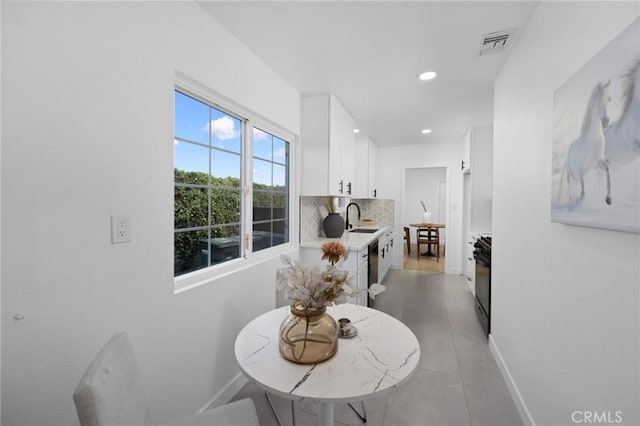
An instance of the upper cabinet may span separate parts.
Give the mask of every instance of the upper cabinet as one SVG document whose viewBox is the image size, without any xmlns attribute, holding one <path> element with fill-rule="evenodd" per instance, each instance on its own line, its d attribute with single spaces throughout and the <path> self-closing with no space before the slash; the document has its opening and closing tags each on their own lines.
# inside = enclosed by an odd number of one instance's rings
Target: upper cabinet
<svg viewBox="0 0 640 426">
<path fill-rule="evenodd" d="M 469 223 L 465 227 L 467 232 L 491 233 L 492 227 L 492 186 L 493 164 L 493 127 L 475 127 L 468 132 L 463 143 L 463 148 L 468 142 L 469 148 L 469 156 L 467 172 L 470 174 L 468 179 L 463 180 L 469 195 L 465 197 L 465 213 Z"/>
<path fill-rule="evenodd" d="M 355 157 L 357 161 L 354 168 L 355 175 L 354 178 L 354 189 L 353 194 L 354 198 L 377 198 L 377 192 L 378 158 L 378 147 L 373 140 L 367 137 L 360 137 L 355 139 Z"/>
<path fill-rule="evenodd" d="M 354 174 L 354 120 L 334 95 L 327 93 L 302 96 L 302 113 L 301 134 L 302 156 L 302 195 L 328 195 L 348 197 L 353 196 Z"/>
<path fill-rule="evenodd" d="M 471 169 L 471 140 L 472 130 L 469 130 L 465 135 L 463 142 L 463 154 L 461 164 L 461 168 L 463 173 L 469 173 Z"/>
</svg>

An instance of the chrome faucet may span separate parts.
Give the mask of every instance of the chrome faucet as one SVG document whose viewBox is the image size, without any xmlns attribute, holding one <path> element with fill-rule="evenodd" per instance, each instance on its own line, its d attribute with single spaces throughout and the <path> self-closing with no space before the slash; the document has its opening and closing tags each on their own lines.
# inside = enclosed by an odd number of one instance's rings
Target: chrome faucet
<svg viewBox="0 0 640 426">
<path fill-rule="evenodd" d="M 350 224 L 349 219 L 349 207 L 353 205 L 355 205 L 357 209 L 358 215 L 358 222 L 360 221 L 361 217 L 361 213 L 360 208 L 358 204 L 354 202 L 350 202 L 346 207 L 346 229 L 350 229 L 354 226 Z"/>
</svg>

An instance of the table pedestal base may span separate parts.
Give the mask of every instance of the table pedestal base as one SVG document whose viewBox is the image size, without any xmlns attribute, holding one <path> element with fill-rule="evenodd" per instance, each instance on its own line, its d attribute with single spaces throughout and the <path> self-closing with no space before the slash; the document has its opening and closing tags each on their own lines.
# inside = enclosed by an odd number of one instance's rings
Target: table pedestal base
<svg viewBox="0 0 640 426">
<path fill-rule="evenodd" d="M 334 426 L 334 405 L 331 403 L 321 403 L 320 405 L 319 426 Z"/>
<path fill-rule="evenodd" d="M 348 403 L 348 405 L 356 414 L 361 420 L 361 421 L 365 423 L 367 422 L 366 411 L 364 404 L 364 401 L 361 401 L 362 413 L 362 414 L 358 411 L 352 403 Z"/>
</svg>

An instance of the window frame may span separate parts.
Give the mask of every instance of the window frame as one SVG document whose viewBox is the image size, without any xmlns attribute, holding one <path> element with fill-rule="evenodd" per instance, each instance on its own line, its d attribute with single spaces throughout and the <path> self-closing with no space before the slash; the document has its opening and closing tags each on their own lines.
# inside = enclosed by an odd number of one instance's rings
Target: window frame
<svg viewBox="0 0 640 426">
<path fill-rule="evenodd" d="M 273 138 L 279 139 L 288 144 L 287 151 L 287 158 L 288 164 L 285 164 L 285 179 L 288 185 L 287 188 L 288 199 L 284 202 L 288 208 L 288 215 L 283 220 L 289 223 L 287 233 L 290 243 L 292 238 L 291 225 L 292 218 L 291 213 L 292 196 L 291 187 L 291 143 L 274 133 L 259 126 L 255 122 L 250 125 L 251 133 L 251 149 L 255 146 L 253 138 L 254 133 L 253 130 L 255 129 L 267 134 Z M 255 162 L 256 160 L 270 163 L 271 169 L 271 176 L 273 180 L 273 169 L 275 165 L 284 165 L 273 158 L 273 139 L 272 141 L 272 158 L 269 160 L 256 156 L 252 150 L 251 154 L 251 162 L 252 170 L 255 169 Z M 251 184 L 252 187 L 251 194 L 252 201 L 251 206 L 251 223 L 247 225 L 252 227 L 252 234 L 256 223 L 253 213 L 255 206 L 253 202 L 254 195 L 256 192 L 253 188 L 254 181 L 252 179 Z M 272 246 L 256 251 L 253 250 L 253 238 L 251 238 L 249 243 L 253 254 L 278 246 Z M 270 223 L 273 231 L 273 226 L 276 222 L 280 222 L 280 219 L 274 219 L 273 215 L 269 221 L 260 221 L 263 223 Z M 267 191 L 263 190 L 257 191 L 261 193 L 270 193 L 272 197 L 279 192 L 272 189 Z M 270 208 L 273 209 L 273 198 Z"/>
<path fill-rule="evenodd" d="M 240 222 L 241 248 L 240 257 L 173 277 L 175 294 L 212 282 L 267 260 L 278 257 L 283 253 L 291 251 L 295 246 L 296 239 L 294 218 L 296 204 L 294 200 L 296 192 L 294 174 L 296 167 L 297 137 L 291 132 L 206 86 L 177 71 L 172 94 L 172 119 L 175 120 L 175 105 L 173 100 L 177 91 L 241 120 L 242 131 L 241 146 L 241 193 Z M 253 244 L 253 127 L 266 132 L 288 143 L 289 152 L 287 176 L 288 184 L 288 229 L 289 241 L 284 243 L 253 252 Z M 175 180 L 173 176 L 173 169 L 175 165 L 172 143 L 172 191 L 175 195 Z M 175 130 L 172 125 L 172 141 L 175 137 Z M 175 259 L 173 241 L 172 237 L 172 252 Z M 175 233 L 174 227 L 171 233 Z"/>
</svg>

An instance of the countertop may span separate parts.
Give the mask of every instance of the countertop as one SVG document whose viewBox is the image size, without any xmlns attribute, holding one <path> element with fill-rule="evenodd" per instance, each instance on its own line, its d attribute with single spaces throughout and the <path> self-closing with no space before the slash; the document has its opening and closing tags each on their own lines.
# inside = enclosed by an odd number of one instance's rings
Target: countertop
<svg viewBox="0 0 640 426">
<path fill-rule="evenodd" d="M 377 229 L 376 233 L 360 233 L 345 231 L 341 238 L 323 238 L 319 237 L 315 239 L 309 239 L 300 242 L 300 247 L 319 248 L 323 243 L 333 241 L 338 241 L 345 245 L 349 250 L 358 251 L 366 249 L 371 242 L 377 239 L 383 234 L 393 228 L 391 225 L 387 225 L 379 226 L 375 225 L 373 226 L 358 226 L 357 229 Z"/>
</svg>

